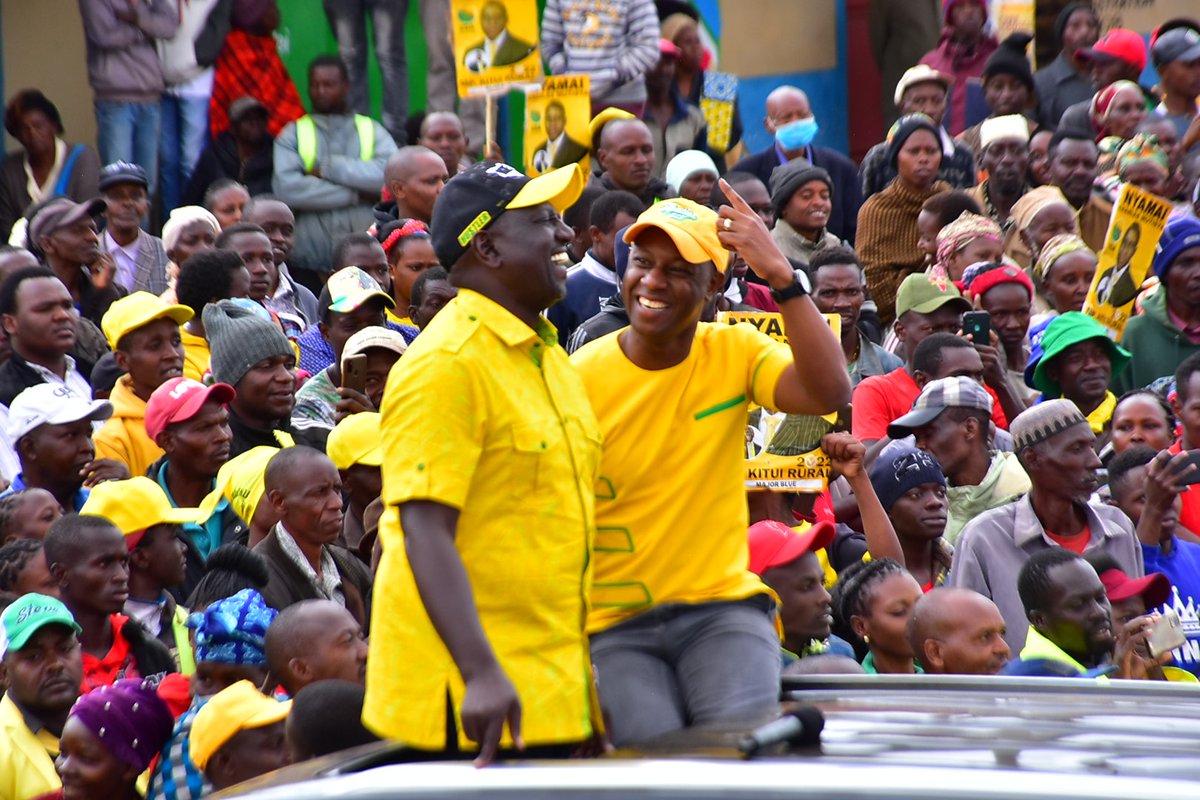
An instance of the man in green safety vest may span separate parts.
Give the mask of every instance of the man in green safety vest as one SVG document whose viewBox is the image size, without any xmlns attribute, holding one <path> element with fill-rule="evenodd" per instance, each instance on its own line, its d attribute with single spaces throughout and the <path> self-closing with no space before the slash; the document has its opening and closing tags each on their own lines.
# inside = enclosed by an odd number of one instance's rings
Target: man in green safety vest
<svg viewBox="0 0 1200 800">
<path fill-rule="evenodd" d="M 324 54 L 313 59 L 308 70 L 308 88 L 312 113 L 285 127 L 275 141 L 273 192 L 295 212 L 295 245 L 289 257 L 289 268 L 303 284 L 321 280 L 330 270 L 332 248 L 343 235 L 366 230 L 373 223 L 372 206 L 380 199 L 385 164 L 397 147 L 384 126 L 366 116 L 351 113 L 348 102 L 350 87 L 346 67 L 338 57 Z"/>
</svg>

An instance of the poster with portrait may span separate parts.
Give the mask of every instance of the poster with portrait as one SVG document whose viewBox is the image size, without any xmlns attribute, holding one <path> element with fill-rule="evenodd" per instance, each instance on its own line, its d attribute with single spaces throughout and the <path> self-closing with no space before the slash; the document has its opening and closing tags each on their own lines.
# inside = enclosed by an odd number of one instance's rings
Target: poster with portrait
<svg viewBox="0 0 1200 800">
<path fill-rule="evenodd" d="M 579 163 L 585 174 L 588 174 L 590 159 L 589 123 L 590 119 L 590 80 L 588 75 L 564 75 L 547 77 L 541 88 L 527 92 L 525 105 L 524 158 L 527 175 L 535 176 L 572 163 Z"/>
<path fill-rule="evenodd" d="M 849 407 L 839 412 L 823 416 L 786 414 L 759 409 L 752 411 L 747 427 L 745 461 L 745 489 L 753 491 L 820 493 L 827 488 L 830 475 L 830 460 L 820 447 L 821 439 L 830 432 L 850 429 Z M 748 324 L 777 341 L 787 343 L 781 314 L 769 312 L 731 312 L 719 313 L 717 321 L 729 324 Z M 841 316 L 827 313 L 825 317 L 836 336 L 840 336 Z"/>
<path fill-rule="evenodd" d="M 1155 249 L 1172 208 L 1167 200 L 1125 184 L 1121 189 L 1111 217 L 1103 248 L 1098 255 L 1098 265 L 1083 310 L 1106 327 L 1113 338 L 1119 338 L 1132 313 L 1133 303 L 1149 273 Z"/>
<path fill-rule="evenodd" d="M 537 82 L 543 73 L 539 50 L 539 19 L 536 0 L 451 0 L 452 26 L 459 97 L 484 94 L 502 89 L 505 85 Z"/>
</svg>

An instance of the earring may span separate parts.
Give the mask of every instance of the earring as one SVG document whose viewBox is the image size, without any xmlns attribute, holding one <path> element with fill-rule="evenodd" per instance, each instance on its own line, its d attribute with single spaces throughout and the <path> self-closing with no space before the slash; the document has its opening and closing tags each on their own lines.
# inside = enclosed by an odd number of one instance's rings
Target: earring
<svg viewBox="0 0 1200 800">
<path fill-rule="evenodd" d="M 870 640 L 868 635 L 863 635 L 862 639 L 863 639 L 864 644 L 870 644 Z"/>
</svg>

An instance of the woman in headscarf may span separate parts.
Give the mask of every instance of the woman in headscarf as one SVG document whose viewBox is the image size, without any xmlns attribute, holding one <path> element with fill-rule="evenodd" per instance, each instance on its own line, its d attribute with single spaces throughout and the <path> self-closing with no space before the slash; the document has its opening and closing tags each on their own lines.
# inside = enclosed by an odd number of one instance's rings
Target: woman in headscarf
<svg viewBox="0 0 1200 800">
<path fill-rule="evenodd" d="M 1055 236 L 1066 234 L 1080 235 L 1075 210 L 1057 186 L 1047 185 L 1030 190 L 1013 206 L 1010 218 L 1013 224 L 1005 244 L 1005 255 L 1027 270 L 1035 263 L 1042 249 L 1049 240 Z"/>
<path fill-rule="evenodd" d="M 220 226 L 215 216 L 204 208 L 197 206 L 183 206 L 173 210 L 162 229 L 162 240 L 168 259 L 167 269 L 168 289 L 160 296 L 169 303 L 176 303 L 175 285 L 179 272 L 179 266 L 194 253 L 213 248 L 220 231 Z"/>
<path fill-rule="evenodd" d="M 998 262 L 1003 254 L 1001 227 L 990 218 L 964 211 L 960 217 L 942 229 L 936 237 L 937 249 L 936 261 L 928 272 L 958 282 L 962 280 L 967 267 L 982 262 Z"/>
<path fill-rule="evenodd" d="M 1154 134 L 1138 133 L 1120 146 L 1115 159 L 1115 173 L 1104 180 L 1104 186 L 1111 202 L 1116 202 L 1122 184 L 1129 183 L 1140 189 L 1165 199 L 1170 193 L 1170 168 L 1168 155 Z"/>
<path fill-rule="evenodd" d="M 1093 97 L 1089 110 L 1089 118 L 1094 129 L 1097 133 L 1096 139 L 1100 146 L 1102 171 L 1110 166 L 1121 144 L 1133 137 L 1146 115 L 1145 94 L 1137 83 L 1127 80 L 1119 80 L 1100 90 Z"/>
<path fill-rule="evenodd" d="M 46 797 L 68 800 L 92 800 L 99 797 L 108 800 L 142 800 L 136 784 L 140 775 L 148 768 L 170 737 L 173 723 L 171 712 L 150 683 L 137 679 L 123 679 L 110 686 L 102 686 L 80 697 L 71 710 L 60 739 L 60 753 L 56 760 L 56 768 L 62 781 L 61 792 Z"/>
<path fill-rule="evenodd" d="M 1069 311 L 1081 311 L 1097 269 L 1098 258 L 1082 238 L 1074 234 L 1064 234 L 1053 237 L 1043 247 L 1032 269 L 1032 278 L 1037 291 L 1034 303 L 1035 316 L 1031 319 L 1030 331 L 1040 329 L 1053 317 Z"/>
<path fill-rule="evenodd" d="M 924 266 L 924 254 L 915 246 L 920 236 L 916 220 L 926 200 L 951 187 L 936 177 L 943 157 L 938 129 L 931 119 L 923 114 L 912 114 L 902 118 L 893 125 L 886 140 L 888 161 L 897 171 L 897 177 L 882 191 L 870 197 L 860 208 L 856 244 L 863 263 L 869 289 L 877 304 L 880 318 L 884 325 L 891 325 L 895 316 L 895 294 L 903 278 Z"/>
</svg>

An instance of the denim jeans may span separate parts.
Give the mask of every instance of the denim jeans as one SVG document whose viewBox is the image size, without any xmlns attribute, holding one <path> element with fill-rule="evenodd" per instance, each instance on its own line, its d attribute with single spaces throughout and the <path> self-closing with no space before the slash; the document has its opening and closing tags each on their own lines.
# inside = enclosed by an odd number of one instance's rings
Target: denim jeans
<svg viewBox="0 0 1200 800">
<path fill-rule="evenodd" d="M 97 123 L 97 142 L 101 164 L 105 165 L 121 160 L 138 164 L 145 170 L 151 195 L 156 194 L 158 173 L 158 148 L 160 121 L 160 103 L 132 103 L 95 100 L 94 106 Z"/>
<path fill-rule="evenodd" d="M 619 747 L 644 742 L 657 736 L 689 726 L 718 722 L 757 722 L 777 708 L 780 694 L 780 643 L 773 626 L 769 600 L 762 596 L 741 601 L 661 605 L 591 636 L 591 649 L 601 704 L 608 716 L 613 744 Z"/>
<path fill-rule="evenodd" d="M 161 124 L 159 154 L 160 158 L 162 214 L 164 219 L 178 205 L 202 151 L 208 140 L 208 117 L 209 97 L 200 95 L 181 95 L 163 94 L 161 104 Z"/>
<path fill-rule="evenodd" d="M 374 47 L 382 78 L 382 124 L 392 135 L 398 146 L 406 144 L 405 124 L 408 102 L 408 89 L 404 39 L 404 26 L 409 0 L 324 0 L 324 8 L 338 45 L 339 53 L 348 70 L 350 85 L 350 104 L 360 114 L 370 114 L 367 74 L 366 14 L 370 14 L 374 37 Z"/>
</svg>

